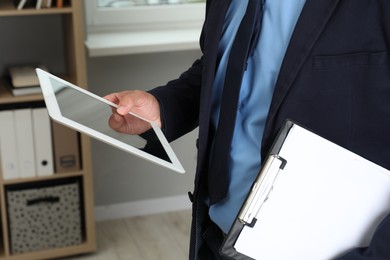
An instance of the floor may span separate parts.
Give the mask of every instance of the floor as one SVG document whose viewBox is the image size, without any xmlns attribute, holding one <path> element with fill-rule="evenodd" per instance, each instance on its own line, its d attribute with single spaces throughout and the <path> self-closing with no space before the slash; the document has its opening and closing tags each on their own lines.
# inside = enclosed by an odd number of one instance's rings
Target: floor
<svg viewBox="0 0 390 260">
<path fill-rule="evenodd" d="M 188 248 L 190 231 L 191 213 L 190 209 L 185 211 L 169 212 L 156 215 L 152 215 L 102 222 L 98 222 L 96 226 L 97 238 L 97 253 L 75 257 L 66 258 L 66 260 L 128 260 L 182 260 L 188 259 Z"/>
</svg>

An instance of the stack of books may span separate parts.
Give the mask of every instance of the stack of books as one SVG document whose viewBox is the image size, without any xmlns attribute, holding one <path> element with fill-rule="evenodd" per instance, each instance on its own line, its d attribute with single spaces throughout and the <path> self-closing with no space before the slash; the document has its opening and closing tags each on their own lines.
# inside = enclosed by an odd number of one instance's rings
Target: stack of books
<svg viewBox="0 0 390 260">
<path fill-rule="evenodd" d="M 27 66 L 14 66 L 9 68 L 9 75 L 10 83 L 6 85 L 8 86 L 11 93 L 15 96 L 25 95 L 38 94 L 42 93 L 40 88 L 38 78 L 35 71 L 36 66 L 25 65 Z M 41 68 L 46 70 L 44 66 L 38 66 Z"/>
</svg>

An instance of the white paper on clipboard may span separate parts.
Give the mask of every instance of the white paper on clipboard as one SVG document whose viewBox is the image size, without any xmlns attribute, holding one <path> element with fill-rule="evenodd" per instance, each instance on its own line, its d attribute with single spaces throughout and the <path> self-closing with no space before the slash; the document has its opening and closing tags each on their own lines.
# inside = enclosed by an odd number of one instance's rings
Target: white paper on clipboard
<svg viewBox="0 0 390 260">
<path fill-rule="evenodd" d="M 342 254 L 353 248 L 368 245 L 378 224 L 390 211 L 390 172 L 379 166 L 293 123 L 278 155 L 287 162 L 274 179 L 267 198 L 257 210 L 254 217 L 256 221 L 252 226 L 244 225 L 234 245 L 234 249 L 239 253 L 254 259 L 284 259 L 296 260 L 331 259 Z"/>
</svg>

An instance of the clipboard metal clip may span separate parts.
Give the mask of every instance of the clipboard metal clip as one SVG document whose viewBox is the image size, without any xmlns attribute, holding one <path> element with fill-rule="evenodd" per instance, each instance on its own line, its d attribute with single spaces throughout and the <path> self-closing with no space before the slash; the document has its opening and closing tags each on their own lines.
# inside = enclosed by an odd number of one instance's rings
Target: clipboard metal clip
<svg viewBox="0 0 390 260">
<path fill-rule="evenodd" d="M 240 222 L 248 226 L 253 227 L 256 222 L 256 216 L 260 210 L 262 206 L 267 200 L 269 195 L 272 190 L 274 183 L 279 173 L 286 165 L 287 161 L 278 155 L 270 155 L 266 161 L 259 175 L 255 181 L 250 192 L 249 196 L 244 205 L 240 213 L 238 218 Z"/>
</svg>

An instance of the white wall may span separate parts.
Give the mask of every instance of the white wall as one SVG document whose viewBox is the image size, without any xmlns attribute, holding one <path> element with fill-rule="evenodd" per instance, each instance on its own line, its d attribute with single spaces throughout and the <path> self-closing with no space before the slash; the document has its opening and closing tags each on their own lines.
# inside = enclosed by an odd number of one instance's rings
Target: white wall
<svg viewBox="0 0 390 260">
<path fill-rule="evenodd" d="M 92 141 L 93 174 L 95 193 L 95 205 L 102 208 L 109 205 L 121 205 L 125 206 L 132 202 L 179 196 L 186 196 L 188 190 L 192 192 L 196 160 L 196 152 L 195 143 L 197 132 L 196 130 L 188 135 L 179 139 L 172 144 L 173 148 L 186 171 L 186 175 L 181 175 L 134 156 L 128 154 L 97 141 Z M 88 58 L 88 80 L 89 90 L 98 94 L 103 95 L 113 92 L 131 89 L 140 89 L 147 90 L 154 86 L 165 84 L 166 82 L 179 76 L 181 72 L 188 68 L 196 58 L 200 56 L 200 51 L 187 51 L 183 52 L 174 52 L 106 57 Z M 173 205 L 167 205 L 168 209 Z"/>
<path fill-rule="evenodd" d="M 64 56 L 64 39 L 61 30 L 57 29 L 62 27 L 62 16 L 43 16 L 37 15 L 35 16 L 17 16 L 1 17 L 0 26 L 1 35 L 0 38 L 0 74 L 3 75 L 7 73 L 6 69 L 8 66 L 15 65 L 37 63 L 45 64 L 52 71 L 56 73 L 62 73 L 65 71 Z"/>
</svg>

